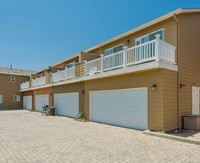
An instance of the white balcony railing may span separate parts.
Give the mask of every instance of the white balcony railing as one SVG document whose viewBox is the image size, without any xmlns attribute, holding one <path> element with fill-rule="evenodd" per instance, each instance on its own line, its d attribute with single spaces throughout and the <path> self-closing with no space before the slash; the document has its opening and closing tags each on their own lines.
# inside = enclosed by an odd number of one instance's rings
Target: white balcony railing
<svg viewBox="0 0 200 163">
<path fill-rule="evenodd" d="M 67 81 L 69 79 L 75 78 L 75 65 L 74 67 L 68 68 L 66 68 L 66 77 Z"/>
<path fill-rule="evenodd" d="M 20 90 L 28 89 L 29 87 L 29 82 L 28 81 L 21 84 L 20 85 Z"/>
<path fill-rule="evenodd" d="M 46 77 L 45 76 L 43 77 L 37 78 L 32 80 L 32 87 L 34 87 L 41 86 L 46 84 Z"/>
<path fill-rule="evenodd" d="M 52 82 L 58 82 L 66 80 L 65 79 L 65 75 L 66 77 L 65 72 L 66 74 L 65 70 L 60 70 L 62 71 L 57 71 L 57 72 L 52 74 Z"/>
<path fill-rule="evenodd" d="M 110 70 L 115 69 L 121 68 L 133 65 L 139 64 L 156 60 L 160 60 L 168 62 L 174 64 L 176 63 L 175 58 L 175 49 L 177 48 L 161 40 L 158 37 L 154 40 L 126 49 L 123 50 L 119 52 L 111 54 L 111 55 L 100 58 L 87 62 L 85 66 L 85 72 L 88 76 L 89 75 Z"/>
<path fill-rule="evenodd" d="M 106 56 L 90 61 L 85 63 L 85 75 L 92 75 L 96 73 L 102 73 L 106 71 L 110 71 L 116 69 L 124 68 L 130 66 L 141 64 L 148 62 L 155 61 L 162 61 L 167 62 L 172 64 L 176 64 L 176 60 L 175 53 L 176 48 L 173 46 L 163 41 L 158 38 L 160 36 L 156 36 L 156 39 L 136 46 L 127 49 L 127 48 L 119 52 Z M 53 83 L 58 83 L 64 81 L 66 81 L 70 79 L 75 78 L 75 72 L 76 74 L 75 66 L 70 68 L 65 68 L 65 69 L 52 74 L 51 81 Z M 42 77 L 32 80 L 32 88 L 45 85 L 46 83 L 46 77 Z M 20 85 L 20 89 L 23 90 L 30 88 L 29 83 L 30 82 L 25 82 Z"/>
<path fill-rule="evenodd" d="M 52 74 L 52 82 L 55 82 L 53 83 L 67 80 L 74 78 L 75 78 L 75 65 L 74 67 L 63 69 L 65 70 L 59 71 L 57 72 Z"/>
</svg>

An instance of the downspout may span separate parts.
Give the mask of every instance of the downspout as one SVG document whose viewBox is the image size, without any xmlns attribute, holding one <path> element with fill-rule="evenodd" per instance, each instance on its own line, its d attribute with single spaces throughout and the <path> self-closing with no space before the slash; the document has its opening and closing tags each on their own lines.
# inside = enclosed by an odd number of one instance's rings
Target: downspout
<svg viewBox="0 0 200 163">
<path fill-rule="evenodd" d="M 176 52 L 177 56 L 177 64 L 178 68 L 177 73 L 177 120 L 178 130 L 181 130 L 181 126 L 180 121 L 181 120 L 180 117 L 180 112 L 179 99 L 180 95 L 179 97 L 179 91 L 180 87 L 179 82 L 179 65 L 178 61 L 179 55 L 178 56 L 179 52 L 179 23 L 178 19 L 175 14 L 174 12 L 173 16 L 177 24 L 177 54 Z"/>
</svg>

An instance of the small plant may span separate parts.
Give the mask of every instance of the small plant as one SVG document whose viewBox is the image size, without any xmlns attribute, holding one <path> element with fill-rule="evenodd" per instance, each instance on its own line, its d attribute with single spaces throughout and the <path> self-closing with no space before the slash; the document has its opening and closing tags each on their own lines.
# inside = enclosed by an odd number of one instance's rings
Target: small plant
<svg viewBox="0 0 200 163">
<path fill-rule="evenodd" d="M 87 122 L 85 121 L 89 121 L 88 120 L 84 115 L 81 111 L 77 116 L 77 120 Z"/>
<path fill-rule="evenodd" d="M 33 108 L 31 108 L 30 111 L 33 112 L 36 110 Z"/>
</svg>

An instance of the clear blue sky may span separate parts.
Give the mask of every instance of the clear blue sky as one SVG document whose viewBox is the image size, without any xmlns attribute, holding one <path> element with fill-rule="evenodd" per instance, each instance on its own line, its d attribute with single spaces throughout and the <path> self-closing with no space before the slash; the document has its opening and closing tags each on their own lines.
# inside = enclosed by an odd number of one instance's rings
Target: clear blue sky
<svg viewBox="0 0 200 163">
<path fill-rule="evenodd" d="M 75 54 L 82 51 L 138 26 L 174 10 L 181 8 L 200 7 L 200 0 L 0 0 L 0 67 L 8 67 L 12 64 L 14 68 L 39 70 L 49 65 L 54 64 Z"/>
</svg>

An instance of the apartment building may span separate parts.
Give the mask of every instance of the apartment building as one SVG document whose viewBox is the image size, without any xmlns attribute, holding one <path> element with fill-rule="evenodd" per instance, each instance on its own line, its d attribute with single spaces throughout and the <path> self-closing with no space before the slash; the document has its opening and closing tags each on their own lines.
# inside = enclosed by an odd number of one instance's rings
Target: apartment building
<svg viewBox="0 0 200 163">
<path fill-rule="evenodd" d="M 20 84 L 30 79 L 30 77 L 31 73 L 35 73 L 34 71 L 24 70 L 15 69 L 11 68 L 2 68 L 1 66 L 0 71 L 0 109 L 22 109 L 23 107 L 22 98 L 22 94 L 20 91 Z"/>
<path fill-rule="evenodd" d="M 25 103 L 24 108 L 27 109 L 33 108 L 37 111 L 41 111 L 43 103 L 51 106 L 55 106 L 57 115 L 71 117 L 77 117 L 77 114 L 81 112 L 91 121 L 137 129 L 142 130 L 167 131 L 182 127 L 182 116 L 188 114 L 200 114 L 199 104 L 200 76 L 200 71 L 199 67 L 200 63 L 200 9 L 179 9 L 172 12 L 100 44 L 83 51 L 78 54 L 38 72 L 31 76 L 31 79 L 21 85 L 21 90 Z"/>
</svg>

